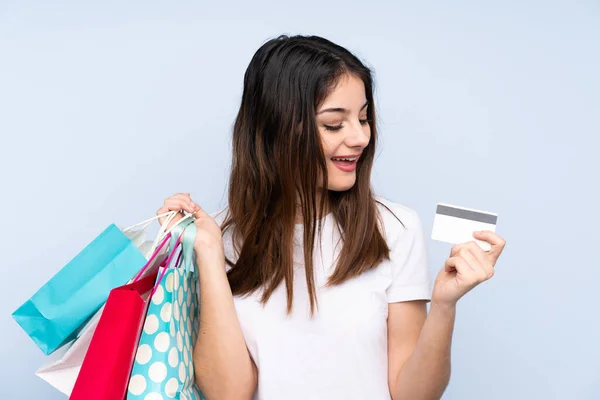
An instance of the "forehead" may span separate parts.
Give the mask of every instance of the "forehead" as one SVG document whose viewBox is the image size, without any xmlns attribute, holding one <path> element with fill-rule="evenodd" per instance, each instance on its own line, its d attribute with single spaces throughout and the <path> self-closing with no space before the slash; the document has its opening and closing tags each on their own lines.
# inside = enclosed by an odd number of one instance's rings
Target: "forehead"
<svg viewBox="0 0 600 400">
<path fill-rule="evenodd" d="M 335 87 L 325 99 L 319 110 L 332 107 L 339 107 L 359 111 L 366 101 L 366 97 L 364 84 L 361 79 L 353 75 L 345 74 L 347 75 L 342 76 Z"/>
</svg>

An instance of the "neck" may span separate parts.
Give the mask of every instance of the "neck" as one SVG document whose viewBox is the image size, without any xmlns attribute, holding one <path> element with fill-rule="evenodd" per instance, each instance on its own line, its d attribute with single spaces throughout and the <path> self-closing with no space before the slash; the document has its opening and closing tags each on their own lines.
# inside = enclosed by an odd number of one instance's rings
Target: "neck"
<svg viewBox="0 0 600 400">
<path fill-rule="evenodd" d="M 297 197 L 296 207 L 295 220 L 295 224 L 302 224 L 303 222 L 303 217 L 302 208 L 298 198 Z M 317 208 L 321 200 L 322 194 L 318 192 L 316 195 L 316 200 Z M 327 215 L 329 212 L 328 204 L 326 202 L 325 207 L 324 214 L 323 216 Z"/>
</svg>

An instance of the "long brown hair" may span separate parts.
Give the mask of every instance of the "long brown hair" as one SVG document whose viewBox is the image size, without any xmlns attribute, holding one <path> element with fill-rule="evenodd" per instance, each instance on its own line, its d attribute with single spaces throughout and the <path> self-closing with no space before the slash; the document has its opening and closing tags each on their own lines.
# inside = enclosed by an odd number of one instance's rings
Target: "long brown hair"
<svg viewBox="0 0 600 400">
<path fill-rule="evenodd" d="M 228 196 L 229 208 L 221 229 L 233 228 L 233 244 L 239 244 L 237 261 L 226 260 L 232 268 L 227 272 L 233 295 L 249 294 L 262 287 L 262 303 L 266 303 L 274 290 L 284 281 L 287 293 L 287 313 L 291 312 L 293 295 L 293 238 L 297 206 L 302 212 L 306 281 L 310 296 L 310 310 L 312 315 L 317 302 L 313 270 L 313 252 L 317 231 L 321 232 L 321 223 L 326 210 L 331 212 L 340 230 L 343 243 L 335 271 L 328 280 L 328 285 L 339 284 L 377 265 L 384 259 L 389 259 L 389 248 L 383 236 L 370 180 L 377 136 L 371 71 L 359 59 L 344 48 L 318 36 L 292 36 L 282 35 L 264 43 L 253 56 L 245 73 L 241 105 L 233 128 L 233 154 Z M 367 115 L 371 128 L 371 139 L 358 162 L 356 183 L 351 189 L 341 192 L 327 191 L 327 167 L 315 118 L 317 110 L 327 96 L 345 74 L 352 74 L 363 81 L 368 102 Z"/>
</svg>

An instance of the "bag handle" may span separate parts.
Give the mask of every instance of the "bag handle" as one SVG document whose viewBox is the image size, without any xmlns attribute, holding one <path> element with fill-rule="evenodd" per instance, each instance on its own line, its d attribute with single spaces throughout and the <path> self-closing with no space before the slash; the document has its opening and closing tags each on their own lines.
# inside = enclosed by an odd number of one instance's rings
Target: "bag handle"
<svg viewBox="0 0 600 400">
<path fill-rule="evenodd" d="M 170 266 L 173 257 L 176 253 L 177 248 L 181 245 L 181 235 L 179 235 L 176 242 L 174 247 L 166 261 L 164 263 L 164 267 L 154 286 L 150 295 L 150 299 L 152 297 L 159 286 L 163 278 Z M 180 251 L 178 257 L 176 261 L 175 267 L 177 267 L 181 259 L 182 251 Z"/>
<path fill-rule="evenodd" d="M 169 227 L 169 226 L 173 219 L 180 211 L 171 211 L 172 214 L 167 217 L 167 218 L 161 226 L 152 245 L 151 249 L 153 249 L 158 245 L 159 241 L 163 239 L 167 234 L 172 232 L 179 226 L 185 222 L 186 224 L 191 217 L 193 222 L 194 214 L 187 214 L 173 225 Z"/>
<path fill-rule="evenodd" d="M 195 256 L 194 247 L 194 243 L 197 230 L 196 226 L 193 221 L 189 221 L 185 226 L 181 228 L 182 254 L 182 268 L 186 271 L 196 273 L 196 270 L 194 260 Z"/>
<path fill-rule="evenodd" d="M 194 214 L 188 214 L 184 215 L 181 219 L 171 226 L 170 225 L 175 216 L 179 214 L 179 211 L 173 210 L 168 212 L 157 215 L 151 218 L 128 227 L 122 230 L 125 233 L 139 227 L 139 230 L 143 230 L 147 228 L 152 222 L 160 218 L 165 217 L 166 218 L 162 225 L 161 225 L 149 250 L 146 254 L 154 252 L 161 241 L 165 238 L 167 234 L 171 232 L 178 226 L 184 222 L 186 222 L 189 218 L 194 217 Z"/>
<path fill-rule="evenodd" d="M 147 228 L 152 222 L 158 219 L 163 217 L 167 217 L 163 224 L 161 225 L 161 229 L 159 230 L 159 234 L 161 233 L 166 234 L 173 230 L 173 228 L 180 224 L 184 220 L 188 218 L 193 217 L 193 214 L 187 214 L 167 230 L 163 227 L 167 227 L 172 220 L 180 211 L 169 211 L 169 212 L 157 215 L 147 220 L 137 223 L 122 230 L 123 232 L 127 232 L 141 226 L 140 230 Z M 157 238 L 156 243 L 162 239 L 159 239 L 160 235 Z"/>
<path fill-rule="evenodd" d="M 166 216 L 172 218 L 171 214 L 175 215 L 176 211 L 170 211 L 165 213 L 157 215 L 151 218 L 128 227 L 122 230 L 123 232 L 127 232 L 134 229 L 135 228 L 142 226 L 140 229 L 144 229 L 149 226 L 152 222 L 158 219 Z"/>
<path fill-rule="evenodd" d="M 151 256 L 142 269 L 140 269 L 133 279 L 132 282 L 136 282 L 140 278 L 143 273 L 152 263 L 156 257 L 157 257 L 161 250 L 170 238 L 172 233 L 168 233 L 157 248 L 154 251 Z"/>
<path fill-rule="evenodd" d="M 181 261 L 183 264 L 183 270 L 191 272 L 197 277 L 196 269 L 193 267 L 194 263 L 194 248 L 193 248 L 196 232 L 196 226 L 191 219 L 183 227 L 179 226 L 177 230 L 181 230 L 176 239 L 169 256 L 165 263 L 166 265 L 159 277 L 151 293 L 151 297 L 154 294 L 167 271 L 170 268 L 172 259 L 174 256 L 178 247 L 181 246 L 182 248 L 175 263 L 174 269 L 175 268 L 179 267 Z M 174 239 L 173 231 L 168 234 L 170 237 L 172 243 Z"/>
</svg>

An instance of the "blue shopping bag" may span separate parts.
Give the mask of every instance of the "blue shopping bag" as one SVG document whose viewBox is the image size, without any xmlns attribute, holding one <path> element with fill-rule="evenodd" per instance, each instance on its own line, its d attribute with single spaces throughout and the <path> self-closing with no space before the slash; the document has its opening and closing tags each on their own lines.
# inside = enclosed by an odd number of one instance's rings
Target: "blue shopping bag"
<svg viewBox="0 0 600 400">
<path fill-rule="evenodd" d="M 50 354 L 68 342 L 76 338 L 79 329 L 106 301 L 110 290 L 126 283 L 145 265 L 147 259 L 132 241 L 116 225 L 111 224 L 57 273 L 28 300 L 17 309 L 12 315 L 15 320 L 46 355 Z"/>
<path fill-rule="evenodd" d="M 130 400 L 161 399 L 166 398 L 182 400 L 206 400 L 195 383 L 193 361 L 193 348 L 199 332 L 199 319 L 198 278 L 195 266 L 193 245 L 197 227 L 192 222 L 185 225 L 183 237 L 175 232 L 171 238 L 171 253 L 165 269 L 159 273 L 156 286 L 152 294 L 143 329 L 137 349 L 133 368 L 131 374 L 126 398 Z M 181 241 L 183 247 L 176 260 L 174 256 Z"/>
</svg>

